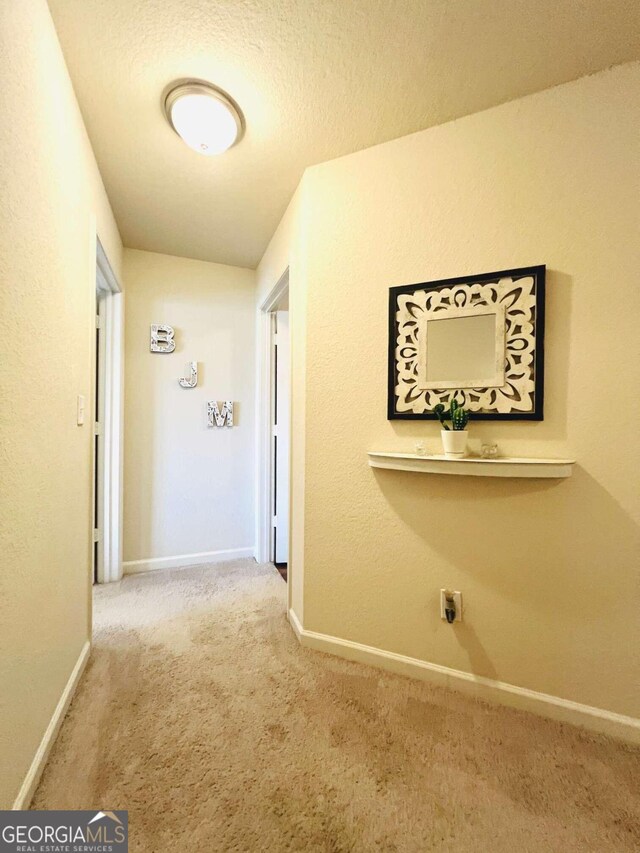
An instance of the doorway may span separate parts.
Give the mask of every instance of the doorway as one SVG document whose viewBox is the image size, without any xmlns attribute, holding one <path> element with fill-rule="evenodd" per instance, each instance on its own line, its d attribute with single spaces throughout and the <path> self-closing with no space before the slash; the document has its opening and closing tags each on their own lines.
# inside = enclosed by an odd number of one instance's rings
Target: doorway
<svg viewBox="0 0 640 853">
<path fill-rule="evenodd" d="M 290 355 L 288 291 L 273 312 L 272 335 L 272 356 L 273 360 L 272 381 L 272 502 L 273 510 L 270 558 L 286 582 L 289 558 L 289 519 L 290 419 Z"/>
<path fill-rule="evenodd" d="M 273 563 L 285 581 L 289 580 L 290 477 L 290 414 L 291 378 L 289 303 L 289 279 L 287 270 L 260 308 L 260 315 L 262 347 L 259 416 L 260 451 L 257 556 L 259 561 Z"/>
<path fill-rule="evenodd" d="M 98 583 L 98 576 L 103 574 L 104 568 L 103 552 L 100 548 L 101 519 L 104 511 L 104 453 L 103 440 L 100 435 L 101 425 L 104 421 L 104 365 L 105 359 L 103 349 L 106 335 L 101 334 L 101 328 L 104 324 L 104 295 L 101 291 L 99 273 L 96 284 L 96 326 L 95 333 L 94 418 L 93 422 L 94 442 L 94 462 L 93 471 L 94 481 L 93 492 L 94 496 L 93 509 L 93 559 L 92 576 L 94 584 Z M 100 563 L 100 573 L 98 568 Z"/>
<path fill-rule="evenodd" d="M 96 280 L 95 363 L 92 420 L 94 437 L 93 458 L 93 550 L 92 571 L 94 584 L 119 580 L 122 576 L 122 418 L 123 358 L 123 299 L 120 287 L 109 263 L 101 243 L 96 240 Z"/>
</svg>

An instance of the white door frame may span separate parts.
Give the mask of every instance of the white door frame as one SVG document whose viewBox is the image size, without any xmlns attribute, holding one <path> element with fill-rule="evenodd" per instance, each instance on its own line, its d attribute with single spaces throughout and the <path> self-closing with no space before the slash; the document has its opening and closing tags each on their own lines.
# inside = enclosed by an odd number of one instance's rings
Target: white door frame
<svg viewBox="0 0 640 853">
<path fill-rule="evenodd" d="M 120 580 L 122 576 L 123 460 L 123 389 L 124 299 L 120 285 L 115 276 L 100 241 L 96 238 L 96 291 L 99 302 L 100 330 L 99 391 L 102 401 L 103 423 L 99 425 L 101 439 L 98 463 L 98 522 L 99 537 L 98 542 L 97 583 L 105 583 Z M 92 424 L 96 410 L 94 398 L 92 409 Z"/>
<path fill-rule="evenodd" d="M 268 562 L 270 558 L 271 527 L 273 515 L 271 503 L 272 499 L 272 425 L 271 421 L 273 376 L 272 341 L 273 318 L 272 313 L 289 287 L 289 269 L 288 266 L 274 287 L 258 308 L 258 348 L 257 455 L 257 501 L 256 558 L 258 562 Z"/>
<path fill-rule="evenodd" d="M 273 403 L 271 460 L 275 467 L 272 477 L 272 494 L 271 503 L 274 515 L 271 527 L 273 540 L 270 549 L 275 565 L 289 564 L 290 514 L 290 464 L 291 460 L 290 441 L 291 418 L 290 413 L 291 372 L 289 311 L 278 306 L 277 310 L 271 315 L 274 319 L 275 333 L 272 337 L 272 351 L 275 362 L 275 381 L 272 386 Z"/>
</svg>

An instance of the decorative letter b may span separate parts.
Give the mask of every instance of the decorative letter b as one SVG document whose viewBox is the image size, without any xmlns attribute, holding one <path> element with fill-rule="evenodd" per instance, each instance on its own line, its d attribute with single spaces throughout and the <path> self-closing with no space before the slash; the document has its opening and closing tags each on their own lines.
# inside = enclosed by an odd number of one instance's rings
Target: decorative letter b
<svg viewBox="0 0 640 853">
<path fill-rule="evenodd" d="M 174 331 L 172 326 L 165 324 L 151 324 L 151 337 L 150 348 L 151 352 L 162 353 L 170 353 L 175 350 Z"/>
</svg>

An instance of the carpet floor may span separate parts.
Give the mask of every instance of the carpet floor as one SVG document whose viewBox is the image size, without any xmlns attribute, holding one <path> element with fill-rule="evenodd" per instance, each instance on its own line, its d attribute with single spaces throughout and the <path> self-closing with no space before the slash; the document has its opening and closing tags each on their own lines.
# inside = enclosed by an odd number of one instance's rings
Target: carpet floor
<svg viewBox="0 0 640 853">
<path fill-rule="evenodd" d="M 313 851 L 335 853 L 346 851 L 478 851 L 490 853 L 530 851 L 638 851 L 640 847 L 640 749 L 522 712 L 483 703 L 457 693 L 300 648 L 287 622 L 285 612 L 286 585 L 272 566 L 238 561 L 222 565 L 146 573 L 95 590 L 93 653 L 42 778 L 31 808 L 128 809 L 132 853 L 176 853 L 218 851 Z"/>
</svg>

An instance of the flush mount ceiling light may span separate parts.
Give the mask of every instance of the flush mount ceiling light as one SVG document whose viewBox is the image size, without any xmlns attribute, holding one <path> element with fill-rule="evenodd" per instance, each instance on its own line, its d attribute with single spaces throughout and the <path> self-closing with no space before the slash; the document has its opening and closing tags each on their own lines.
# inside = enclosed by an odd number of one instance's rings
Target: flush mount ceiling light
<svg viewBox="0 0 640 853">
<path fill-rule="evenodd" d="M 243 117 L 238 107 L 229 96 L 209 83 L 198 81 L 185 81 L 172 86 L 164 99 L 164 112 L 171 126 L 190 148 L 199 153 L 210 156 L 222 153 L 230 148 L 241 138 L 244 128 Z"/>
</svg>

